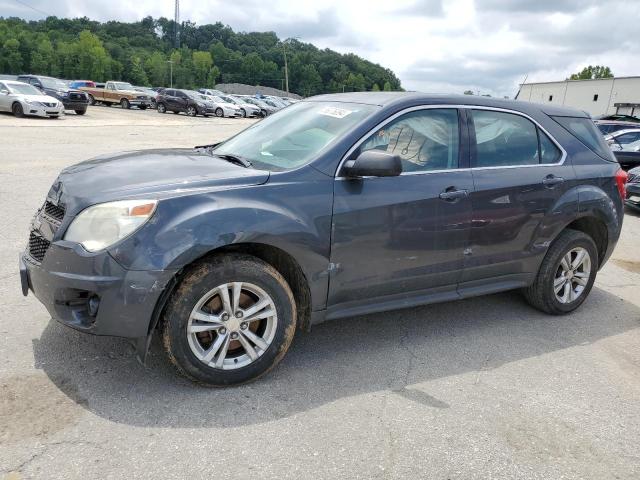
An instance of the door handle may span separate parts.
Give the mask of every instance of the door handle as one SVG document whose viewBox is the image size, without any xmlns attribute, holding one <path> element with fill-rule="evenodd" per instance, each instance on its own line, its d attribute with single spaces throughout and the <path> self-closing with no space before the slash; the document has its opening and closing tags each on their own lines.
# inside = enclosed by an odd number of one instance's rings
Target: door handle
<svg viewBox="0 0 640 480">
<path fill-rule="evenodd" d="M 564 178 L 556 176 L 552 174 L 545 177 L 542 182 L 545 187 L 552 188 L 564 182 Z"/>
<path fill-rule="evenodd" d="M 446 201 L 454 202 L 462 198 L 467 197 L 468 191 L 463 189 L 459 190 L 454 187 L 449 187 L 444 191 L 439 194 L 439 198 Z"/>
</svg>

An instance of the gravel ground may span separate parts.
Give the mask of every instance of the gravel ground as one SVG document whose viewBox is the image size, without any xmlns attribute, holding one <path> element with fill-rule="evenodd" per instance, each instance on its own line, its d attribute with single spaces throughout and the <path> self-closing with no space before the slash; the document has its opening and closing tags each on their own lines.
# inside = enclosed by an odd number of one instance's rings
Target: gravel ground
<svg viewBox="0 0 640 480">
<path fill-rule="evenodd" d="M 21 297 L 16 259 L 26 240 L 29 222 L 60 168 L 102 153 L 144 148 L 195 145 L 224 139 L 252 122 L 244 119 L 206 119 L 93 106 L 83 118 L 72 114 L 58 120 L 18 119 L 0 114 L 0 196 L 8 218 L 0 232 L 0 336 L 0 479 L 232 478 L 319 479 L 351 478 L 518 479 L 640 479 L 640 348 L 640 250 L 636 249 L 640 231 L 640 217 L 630 213 L 626 216 L 623 235 L 611 261 L 601 271 L 591 296 L 579 311 L 564 318 L 548 317 L 528 307 L 516 292 L 326 323 L 298 336 L 288 356 L 270 375 L 250 385 L 226 389 L 203 389 L 175 376 L 155 339 L 146 369 L 136 362 L 132 346 L 124 340 L 86 336 L 55 323 L 33 296 Z"/>
</svg>

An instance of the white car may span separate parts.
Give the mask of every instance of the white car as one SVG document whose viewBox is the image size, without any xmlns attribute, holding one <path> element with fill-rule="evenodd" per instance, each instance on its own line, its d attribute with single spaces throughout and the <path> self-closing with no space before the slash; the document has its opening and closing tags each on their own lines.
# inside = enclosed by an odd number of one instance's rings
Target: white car
<svg viewBox="0 0 640 480">
<path fill-rule="evenodd" d="M 628 149 L 628 145 L 632 144 L 640 140 L 640 128 L 628 128 L 630 129 L 619 130 L 605 136 L 605 140 L 610 147 L 615 150 L 624 150 Z"/>
<path fill-rule="evenodd" d="M 221 98 L 217 96 L 212 95 L 200 94 L 202 96 L 208 101 L 214 105 L 214 112 L 217 117 L 242 117 L 243 115 L 240 107 L 232 103 L 226 102 Z"/>
<path fill-rule="evenodd" d="M 243 117 L 254 117 L 262 116 L 260 108 L 255 105 L 245 102 L 241 99 L 236 98 L 230 95 L 221 95 L 217 96 L 224 101 L 235 105 L 239 107 L 241 111 Z"/>
<path fill-rule="evenodd" d="M 44 94 L 39 90 L 31 85 L 22 82 L 5 80 L 0 82 L 0 111 L 12 112 L 17 117 L 21 117 L 25 115 L 31 115 L 43 117 L 58 117 L 64 113 L 64 107 L 62 103 L 53 97 Z"/>
</svg>

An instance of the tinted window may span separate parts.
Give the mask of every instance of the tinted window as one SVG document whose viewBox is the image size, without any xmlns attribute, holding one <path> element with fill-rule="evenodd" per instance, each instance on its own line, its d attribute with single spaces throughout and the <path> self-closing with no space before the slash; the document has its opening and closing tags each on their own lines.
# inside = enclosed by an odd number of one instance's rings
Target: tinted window
<svg viewBox="0 0 640 480">
<path fill-rule="evenodd" d="M 559 162 L 562 156 L 562 152 L 560 150 L 550 139 L 544 132 L 538 129 L 539 138 L 540 142 L 540 151 L 541 163 L 546 164 L 554 164 Z"/>
<path fill-rule="evenodd" d="M 628 133 L 622 134 L 616 137 L 616 142 L 623 145 L 627 144 L 632 143 L 640 139 L 640 132 L 632 132 Z"/>
<path fill-rule="evenodd" d="M 376 149 L 399 155 L 402 160 L 403 171 L 423 171 L 458 168 L 459 135 L 458 114 L 457 109 L 429 109 L 408 113 L 397 118 L 370 136 L 360 147 L 359 152 L 367 150 Z"/>
<path fill-rule="evenodd" d="M 502 112 L 479 110 L 471 110 L 477 144 L 475 161 L 471 166 L 480 167 L 491 167 L 540 164 L 539 157 L 537 127 L 529 120 L 521 116 Z"/>
<path fill-rule="evenodd" d="M 592 120 L 587 118 L 565 117 L 553 117 L 555 121 L 561 125 L 591 150 L 607 160 L 612 160 L 612 154 L 605 144 L 602 136 L 596 128 Z"/>
</svg>

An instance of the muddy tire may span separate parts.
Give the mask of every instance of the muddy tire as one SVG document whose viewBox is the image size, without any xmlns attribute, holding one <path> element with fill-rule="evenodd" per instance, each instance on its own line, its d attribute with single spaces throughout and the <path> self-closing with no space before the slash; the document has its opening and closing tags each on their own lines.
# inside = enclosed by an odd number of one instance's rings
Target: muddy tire
<svg viewBox="0 0 640 480">
<path fill-rule="evenodd" d="M 229 254 L 215 257 L 197 264 L 186 274 L 169 301 L 162 320 L 162 335 L 165 351 L 180 373 L 193 381 L 209 386 L 219 387 L 240 384 L 257 379 L 276 366 L 286 353 L 295 334 L 297 317 L 296 307 L 291 289 L 280 273 L 267 263 L 255 257 L 241 254 Z"/>
<path fill-rule="evenodd" d="M 526 300 L 534 307 L 548 314 L 559 315 L 570 313 L 579 307 L 587 297 L 591 290 L 598 270 L 598 255 L 596 245 L 591 237 L 579 231 L 568 229 L 563 231 L 550 247 L 540 267 L 537 277 L 532 285 L 523 290 Z"/>
</svg>

